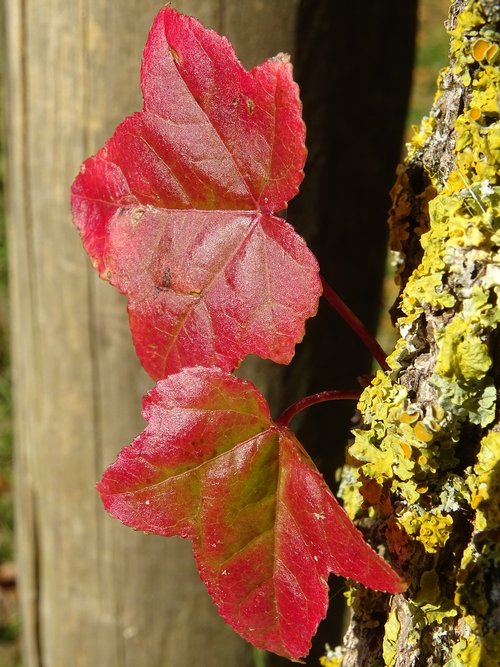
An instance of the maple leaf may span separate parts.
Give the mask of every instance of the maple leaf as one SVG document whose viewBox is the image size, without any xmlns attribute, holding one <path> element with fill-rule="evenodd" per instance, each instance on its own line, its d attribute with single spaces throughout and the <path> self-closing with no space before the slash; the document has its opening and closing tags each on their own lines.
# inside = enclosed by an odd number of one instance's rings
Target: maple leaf
<svg viewBox="0 0 500 667">
<path fill-rule="evenodd" d="M 330 572 L 362 582 L 370 588 L 398 593 L 406 587 L 389 565 L 372 550 L 335 499 L 313 462 L 288 428 L 272 422 L 266 402 L 253 385 L 216 368 L 195 367 L 184 370 L 163 380 L 144 398 L 144 413 L 148 426 L 129 447 L 125 447 L 97 485 L 106 510 L 134 529 L 170 536 L 175 535 L 191 539 L 200 575 L 226 622 L 256 646 L 295 660 L 307 654 L 319 621 L 324 617 L 328 604 L 327 578 Z"/>
<path fill-rule="evenodd" d="M 315 314 L 321 289 L 316 260 L 295 230 L 274 212 L 282 210 L 298 190 L 306 154 L 305 133 L 297 85 L 293 82 L 288 56 L 280 55 L 247 72 L 241 65 L 228 41 L 195 20 L 166 7 L 156 17 L 145 48 L 141 74 L 144 110 L 127 118 L 97 155 L 85 161 L 72 187 L 72 211 L 85 247 L 100 275 L 128 296 L 130 325 L 138 357 L 149 374 L 156 380 L 189 365 L 215 365 L 228 370 L 235 368 L 247 354 L 254 353 L 281 363 L 290 363 L 296 343 L 303 338 L 305 320 Z"/>
</svg>

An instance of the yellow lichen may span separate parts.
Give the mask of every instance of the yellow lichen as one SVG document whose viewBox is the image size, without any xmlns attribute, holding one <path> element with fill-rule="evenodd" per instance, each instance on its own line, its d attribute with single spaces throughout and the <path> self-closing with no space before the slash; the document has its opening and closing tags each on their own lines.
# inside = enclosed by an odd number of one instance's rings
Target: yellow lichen
<svg viewBox="0 0 500 667">
<path fill-rule="evenodd" d="M 478 624 L 474 616 L 467 615 L 462 620 L 461 637 L 452 648 L 452 657 L 445 663 L 444 667 L 498 667 L 498 657 L 500 649 L 500 637 L 498 633 L 487 632 L 483 635 L 481 628 Z"/>
<path fill-rule="evenodd" d="M 361 512 L 383 523 L 389 551 L 402 564 L 419 562 L 422 552 L 433 555 L 443 549 L 448 560 L 461 534 L 465 539 L 473 528 L 469 542 L 461 545 L 461 562 L 447 572 L 439 573 L 447 582 L 443 586 L 434 570 L 420 571 L 413 585 L 414 597 L 407 600 L 417 643 L 419 631 L 452 618 L 461 632 L 446 657 L 446 667 L 490 665 L 500 640 L 486 629 L 491 602 L 487 583 L 500 563 L 500 549 L 493 536 L 500 526 L 500 510 L 498 506 L 500 434 L 494 424 L 497 417 L 497 389 L 493 372 L 494 335 L 500 322 L 500 140 L 499 98 L 500 7 L 469 0 L 451 31 L 451 67 L 439 75 L 440 86 L 432 112 L 414 132 L 405 164 L 399 167 L 390 210 L 391 244 L 402 270 L 409 252 L 420 242 L 421 252 L 410 258 L 420 262 L 407 281 L 398 304 L 402 315 L 398 322 L 401 336 L 388 360 L 390 372 L 379 372 L 371 385 L 364 390 L 359 405 L 365 425 L 356 431 L 349 455 L 357 462 L 358 484 L 352 481 L 345 497 L 351 515 Z M 440 131 L 444 108 L 448 108 L 450 88 L 462 83 L 453 136 L 454 154 L 442 170 L 439 161 L 422 162 L 425 151 Z M 383 649 L 384 665 L 393 665 L 400 628 L 394 606 L 386 622 Z M 408 167 L 425 170 L 421 192 L 414 192 Z M 479 444 L 475 439 L 481 431 L 486 433 Z M 428 569 L 431 556 L 425 556 Z"/>
<path fill-rule="evenodd" d="M 476 121 L 480 119 L 481 115 L 481 111 L 480 109 L 476 107 L 472 107 L 469 111 L 469 116 L 472 120 Z"/>
<path fill-rule="evenodd" d="M 452 516 L 444 515 L 438 510 L 432 511 L 425 511 L 418 515 L 410 511 L 406 512 L 397 519 L 399 523 L 406 531 L 410 535 L 420 542 L 428 553 L 435 553 L 445 545 L 451 533 L 453 522 Z"/>
<path fill-rule="evenodd" d="M 326 654 L 318 659 L 320 663 L 323 667 L 341 667 L 342 663 L 342 651 L 340 647 L 336 647 L 333 651 L 327 643 L 326 645 Z"/>
<path fill-rule="evenodd" d="M 383 655 L 384 663 L 387 667 L 391 667 L 396 663 L 397 649 L 397 644 L 401 626 L 397 616 L 396 609 L 392 609 L 385 624 L 384 630 L 383 647 Z"/>
<path fill-rule="evenodd" d="M 445 663 L 444 667 L 487 667 L 486 664 L 481 661 L 481 644 L 476 635 L 472 634 L 465 638 L 463 637 L 453 646 L 451 659 Z"/>
<path fill-rule="evenodd" d="M 412 424 L 417 421 L 418 421 L 419 417 L 418 413 L 413 413 L 403 412 L 400 417 L 400 419 L 401 423 Z"/>
<path fill-rule="evenodd" d="M 414 433 L 417 440 L 421 441 L 426 443 L 432 441 L 433 437 L 432 432 L 428 429 L 426 427 L 423 423 L 419 421 L 415 424 L 414 429 Z"/>
<path fill-rule="evenodd" d="M 497 61 L 497 57 L 500 51 L 500 48 L 498 44 L 491 44 L 491 45 L 486 53 L 486 58 L 488 62 L 488 63 L 493 65 Z"/>
<path fill-rule="evenodd" d="M 456 608 L 452 601 L 445 599 L 440 599 L 440 601 L 434 604 L 432 603 L 416 604 L 410 603 L 410 606 L 416 619 L 416 626 L 421 630 L 425 625 L 434 624 L 441 626 L 445 620 L 456 617 L 458 613 Z"/>
<path fill-rule="evenodd" d="M 484 618 L 489 616 L 490 601 L 488 595 L 488 590 L 485 584 L 489 571 L 494 572 L 500 564 L 500 546 L 496 540 L 492 542 L 486 538 L 500 528 L 500 511 L 498 505 L 498 498 L 500 494 L 500 479 L 498 471 L 500 460 L 500 432 L 494 431 L 487 434 L 482 440 L 476 463 L 473 470 L 467 477 L 467 483 L 471 492 L 471 506 L 475 511 L 473 538 L 463 553 L 456 592 L 456 603 L 467 613 L 473 612 Z M 495 642 L 494 637 L 489 637 L 488 642 Z"/>
<path fill-rule="evenodd" d="M 477 464 L 474 467 L 475 476 L 470 476 L 468 479 L 472 494 L 471 506 L 475 509 L 481 509 L 481 513 L 488 513 L 488 523 L 491 528 L 500 526 L 500 511 L 498 507 L 498 498 L 500 494 L 500 478 L 497 471 L 500 463 L 500 432 L 491 432 L 483 438 L 478 456 Z"/>
<path fill-rule="evenodd" d="M 491 45 L 489 41 L 479 38 L 474 41 L 472 45 L 472 55 L 476 61 L 481 61 L 485 56 L 487 52 Z"/>
<path fill-rule="evenodd" d="M 435 368 L 435 372 L 453 382 L 476 379 L 482 379 L 491 366 L 492 361 L 487 346 L 475 332 L 479 332 L 481 325 L 472 318 L 465 318 L 458 316 L 441 332 L 436 332 L 436 340 L 439 346 L 439 352 Z"/>
<path fill-rule="evenodd" d="M 419 584 L 419 588 L 415 596 L 415 602 L 421 606 L 428 604 L 436 605 L 439 602 L 441 594 L 439 583 L 439 578 L 437 574 L 433 569 L 422 573 Z"/>
</svg>

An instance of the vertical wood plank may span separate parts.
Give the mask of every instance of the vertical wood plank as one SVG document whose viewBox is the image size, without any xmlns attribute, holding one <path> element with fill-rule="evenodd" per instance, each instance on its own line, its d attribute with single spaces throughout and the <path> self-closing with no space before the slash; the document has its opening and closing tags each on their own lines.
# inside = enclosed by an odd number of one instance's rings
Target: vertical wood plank
<svg viewBox="0 0 500 667">
<path fill-rule="evenodd" d="M 69 216 L 69 187 L 83 159 L 98 149 L 124 116 L 140 108 L 139 69 L 142 49 L 153 17 L 164 2 L 89 0 L 22 0 L 6 3 L 8 105 L 8 212 L 10 255 L 15 416 L 18 562 L 20 571 L 25 667 L 138 667 L 182 667 L 190 665 L 251 665 L 249 646 L 224 625 L 198 579 L 188 543 L 136 534 L 106 516 L 94 488 L 102 470 L 142 427 L 139 399 L 149 384 L 135 357 L 126 319 L 124 298 L 94 275 Z M 247 66 L 292 45 L 292 3 L 283 0 L 265 8 L 263 2 L 247 3 L 243 33 L 238 18 L 238 2 L 214 1 L 175 3 L 235 39 Z M 290 15 L 281 27 L 271 20 L 276 12 Z M 265 21 L 273 30 L 261 30 Z"/>
</svg>

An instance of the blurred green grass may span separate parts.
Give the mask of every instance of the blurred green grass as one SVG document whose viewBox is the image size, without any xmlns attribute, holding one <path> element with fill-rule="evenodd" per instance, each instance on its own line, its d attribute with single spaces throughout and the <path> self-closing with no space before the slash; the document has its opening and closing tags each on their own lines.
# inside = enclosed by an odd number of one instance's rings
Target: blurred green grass
<svg viewBox="0 0 500 667">
<path fill-rule="evenodd" d="M 3 567 L 9 567 L 14 558 L 14 533 L 12 475 L 12 416 L 9 356 L 9 335 L 7 247 L 5 224 L 4 199 L 5 151 L 2 139 L 5 135 L 3 114 L 4 104 L 2 69 L 0 67 L 0 576 Z M 407 126 L 418 124 L 422 116 L 428 112 L 434 96 L 436 75 L 446 62 L 448 39 L 443 27 L 449 4 L 449 0 L 421 0 L 419 8 L 419 26 L 417 54 L 414 75 L 414 83 Z M 0 667 L 20 667 L 18 615 L 15 592 L 15 586 L 2 586 L 0 581 Z M 391 349 L 395 339 L 394 331 L 388 317 L 382 317 L 379 336 L 384 349 Z M 398 291 L 394 290 L 390 265 L 388 268 L 384 289 L 384 312 L 390 306 Z M 3 39 L 3 23 L 0 15 L 0 33 Z"/>
<path fill-rule="evenodd" d="M 406 126 L 406 134 L 405 141 L 409 140 L 412 134 L 412 126 L 419 125 L 423 117 L 429 113 L 435 95 L 437 74 L 447 63 L 447 56 L 449 39 L 443 25 L 448 13 L 451 0 L 419 0 L 418 19 L 417 44 L 412 89 Z M 377 337 L 383 349 L 389 352 L 393 349 L 397 338 L 397 333 L 393 326 L 388 312 L 398 295 L 398 288 L 394 282 L 394 270 L 389 256 L 383 288 L 383 295 Z M 405 151 L 403 146 L 402 156 L 404 157 Z"/>
<path fill-rule="evenodd" d="M 417 48 L 413 79 L 413 86 L 407 123 L 409 128 L 413 125 L 418 125 L 424 115 L 428 114 L 435 93 L 437 72 L 446 65 L 449 40 L 443 26 L 450 4 L 449 0 L 421 0 L 419 7 L 419 24 L 417 38 Z"/>
</svg>

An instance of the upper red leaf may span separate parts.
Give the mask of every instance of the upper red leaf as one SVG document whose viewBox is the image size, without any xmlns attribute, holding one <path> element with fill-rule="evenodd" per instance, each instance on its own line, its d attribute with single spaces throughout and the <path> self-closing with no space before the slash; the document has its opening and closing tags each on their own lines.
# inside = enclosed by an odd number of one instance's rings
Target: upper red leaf
<svg viewBox="0 0 500 667">
<path fill-rule="evenodd" d="M 144 400 L 144 416 L 149 422 L 144 432 L 128 447 L 123 449 L 115 463 L 105 472 L 98 488 L 107 511 L 132 528 L 164 535 L 179 535 L 192 540 L 199 571 L 223 618 L 254 645 L 296 660 L 308 652 L 312 635 L 326 612 L 328 601 L 327 579 L 330 572 L 357 580 L 372 588 L 395 593 L 406 588 L 397 574 L 372 550 L 335 499 L 313 463 L 291 431 L 272 422 L 266 402 L 252 385 L 215 368 L 190 368 L 161 381 Z"/>
<path fill-rule="evenodd" d="M 292 227 L 273 213 L 286 207 L 288 200 L 294 196 L 303 177 L 305 131 L 298 92 L 287 56 L 280 55 L 247 72 L 241 65 L 227 40 L 167 6 L 157 15 L 145 48 L 141 76 L 144 109 L 125 120 L 104 147 L 84 164 L 72 187 L 72 212 L 86 248 L 100 274 L 128 296 L 130 322 L 137 353 L 147 371 L 156 379 L 188 365 L 214 365 L 232 370 L 250 352 L 287 364 L 293 355 L 295 344 L 303 338 L 305 320 L 315 313 L 321 288 L 316 260 Z"/>
</svg>

